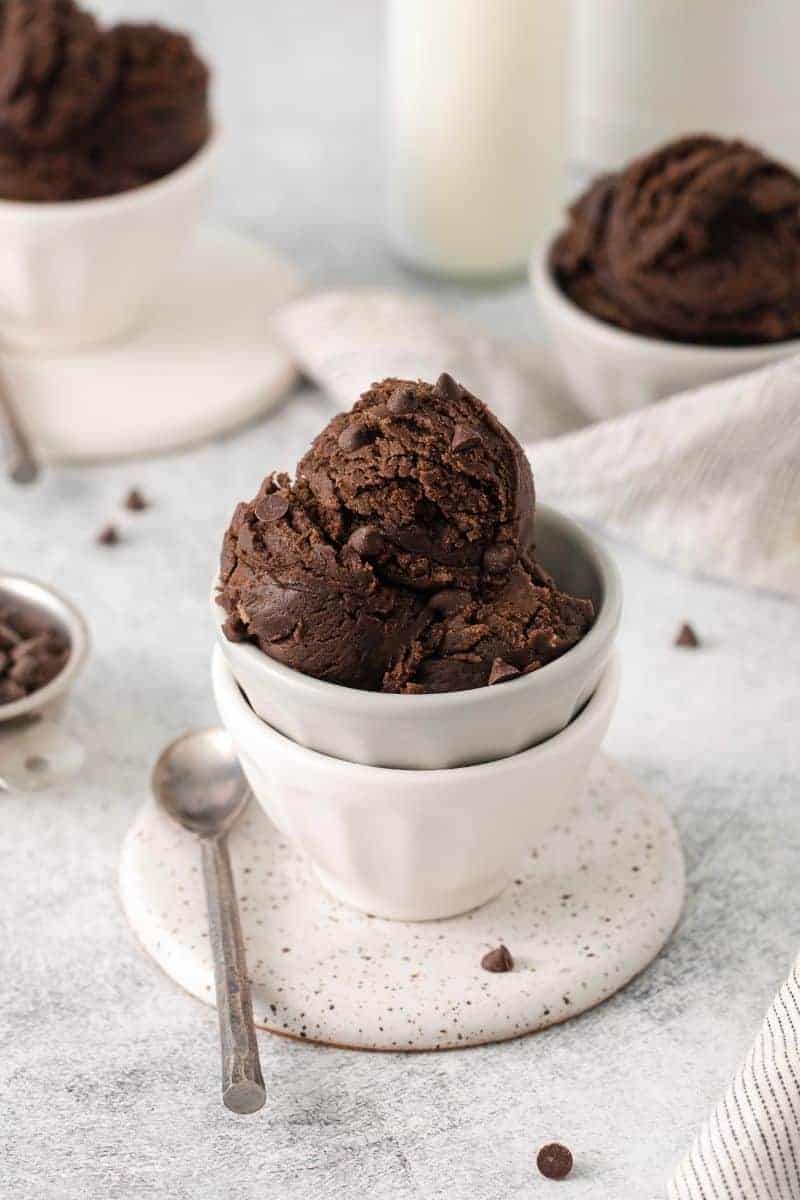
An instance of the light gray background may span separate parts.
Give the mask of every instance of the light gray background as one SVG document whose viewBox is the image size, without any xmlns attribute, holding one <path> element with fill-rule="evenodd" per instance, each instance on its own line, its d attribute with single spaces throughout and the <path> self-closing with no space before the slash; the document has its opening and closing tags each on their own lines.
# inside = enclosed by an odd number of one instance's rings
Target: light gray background
<svg viewBox="0 0 800 1200">
<path fill-rule="evenodd" d="M 35 798 L 3 797 L 0 842 L 0 1030 L 3 1040 L 0 1196 L 104 1200 L 131 1197 L 377 1200 L 496 1200 L 549 1195 L 555 1185 L 538 1178 L 533 1162 L 538 1145 L 556 1137 L 573 1147 L 578 1167 L 562 1191 L 576 1200 L 650 1200 L 742 1056 L 800 942 L 796 888 L 800 817 L 796 803 L 800 609 L 786 601 L 686 578 L 615 544 L 628 596 L 621 641 L 626 677 L 607 747 L 665 799 L 678 820 L 689 861 L 689 892 L 684 922 L 665 955 L 622 994 L 588 1016 L 527 1040 L 486 1049 L 427 1056 L 370 1056 L 259 1037 L 270 1102 L 260 1116 L 236 1119 L 219 1106 L 216 1015 L 179 992 L 137 949 L 122 917 L 114 890 L 119 843 L 146 791 L 149 767 L 164 742 L 186 727 L 215 720 L 207 676 L 211 638 L 206 597 L 220 532 L 236 500 L 252 493 L 266 470 L 291 465 L 332 410 L 324 399 L 305 391 L 256 429 L 198 451 L 142 464 L 51 471 L 39 486 L 23 493 L 0 481 L 0 564 L 47 578 L 72 595 L 90 616 L 96 652 L 75 698 L 72 723 L 91 749 L 81 780 Z M 177 0 L 155 7 L 128 2 L 112 9 L 135 17 L 157 14 L 196 29 L 218 69 L 217 107 L 227 143 L 217 216 L 283 247 L 315 281 L 383 281 L 427 288 L 500 332 L 523 334 L 531 318 L 523 285 L 483 294 L 411 279 L 388 256 L 382 234 L 378 51 L 380 6 L 375 0 L 210 3 Z M 688 617 L 705 639 L 701 652 L 678 651 L 670 644 L 677 624 Z M 155 503 L 140 516 L 120 513 L 120 498 L 131 483 L 142 487 Z M 113 550 L 94 545 L 97 528 L 119 518 L 126 542 Z"/>
</svg>

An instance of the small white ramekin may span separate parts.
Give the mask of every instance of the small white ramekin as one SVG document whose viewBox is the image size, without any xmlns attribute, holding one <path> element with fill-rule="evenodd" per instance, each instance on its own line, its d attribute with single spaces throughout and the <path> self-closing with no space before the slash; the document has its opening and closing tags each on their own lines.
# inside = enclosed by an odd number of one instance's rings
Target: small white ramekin
<svg viewBox="0 0 800 1200">
<path fill-rule="evenodd" d="M 626 413 L 674 394 L 764 366 L 800 351 L 800 339 L 759 346 L 727 347 L 686 344 L 637 335 L 618 328 L 585 312 L 567 297 L 555 281 L 549 264 L 550 245 L 534 253 L 530 262 L 531 287 L 560 368 L 576 402 L 587 415 L 600 420 Z"/>
<path fill-rule="evenodd" d="M 53 718 L 59 715 L 65 704 L 70 690 L 88 657 L 90 641 L 88 627 L 82 615 L 73 604 L 53 588 L 31 578 L 10 573 L 0 573 L 0 608 L 9 600 L 30 607 L 57 626 L 67 640 L 69 649 L 67 661 L 58 675 L 42 688 L 17 701 L 0 705 L 0 724 L 36 714 Z"/>
<path fill-rule="evenodd" d="M 608 728 L 618 693 L 619 665 L 613 657 L 591 700 L 567 728 L 539 746 L 497 761 L 448 770 L 418 771 L 383 769 L 346 762 L 311 751 L 282 736 L 254 714 L 239 687 L 219 647 L 215 648 L 212 668 L 214 691 L 220 718 L 230 734 L 254 794 L 273 823 L 307 856 L 322 886 L 343 902 L 378 916 L 400 920 L 423 920 L 449 917 L 481 905 L 500 892 L 512 878 L 520 860 L 555 823 L 577 793 Z"/>
<path fill-rule="evenodd" d="M 160 180 L 112 196 L 64 202 L 40 203 L 0 200 L 0 338 L 10 346 L 41 351 L 72 350 L 117 339 L 141 323 L 196 228 L 208 195 L 215 149 L 214 137 L 186 163 Z"/>
<path fill-rule="evenodd" d="M 622 592 L 619 575 L 611 557 L 580 525 L 545 505 L 536 505 L 536 552 L 538 560 L 552 573 L 559 587 L 575 596 L 592 598 L 596 613 L 594 624 L 585 637 L 564 655 L 539 670 L 500 685 L 450 693 L 411 696 L 376 693 L 320 681 L 277 662 L 250 643 L 230 643 L 221 630 L 227 615 L 211 594 L 219 647 L 256 713 L 273 728 L 300 745 L 350 762 L 386 768 L 443 769 L 490 761 L 516 753 L 546 739 L 565 727 L 594 691 L 608 661 L 621 616 Z"/>
</svg>

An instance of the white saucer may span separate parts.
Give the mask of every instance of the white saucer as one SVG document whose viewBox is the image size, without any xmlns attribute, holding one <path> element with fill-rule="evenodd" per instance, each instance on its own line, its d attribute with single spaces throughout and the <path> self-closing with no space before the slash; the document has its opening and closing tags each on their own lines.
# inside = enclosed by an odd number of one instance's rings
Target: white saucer
<svg viewBox="0 0 800 1200">
<path fill-rule="evenodd" d="M 270 408 L 289 388 L 295 372 L 291 359 L 270 334 L 267 321 L 272 310 L 298 294 L 301 282 L 294 268 L 259 242 L 227 231 L 205 228 L 200 234 L 148 323 L 122 343 L 70 354 L 3 353 L 3 368 L 16 405 L 39 455 L 46 461 L 90 461 L 143 455 L 171 450 L 220 434 L 251 420 Z"/>
<path fill-rule="evenodd" d="M 679 918 L 684 894 L 683 857 L 675 829 L 661 802 L 644 791 L 614 762 L 602 756 L 595 761 L 585 793 L 546 842 L 524 855 L 516 882 L 482 909 L 445 921 L 405 924 L 366 917 L 327 896 L 312 879 L 303 859 L 284 841 L 254 801 L 230 838 L 257 1024 L 273 1032 L 329 1044 L 369 1050 L 425 1050 L 460 1047 L 504 1040 L 566 1020 L 605 1000 L 650 963 L 664 945 Z M 148 801 L 124 841 L 119 880 L 124 910 L 142 946 L 171 977 L 193 995 L 213 1005 L 214 989 L 197 844 Z M 482 954 L 503 941 L 517 963 L 510 974 L 490 974 L 479 967 Z"/>
</svg>

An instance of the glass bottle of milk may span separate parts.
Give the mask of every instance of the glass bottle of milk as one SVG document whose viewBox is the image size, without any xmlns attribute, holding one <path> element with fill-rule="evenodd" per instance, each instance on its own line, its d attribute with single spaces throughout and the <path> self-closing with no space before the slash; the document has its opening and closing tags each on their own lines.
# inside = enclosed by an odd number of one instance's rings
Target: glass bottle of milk
<svg viewBox="0 0 800 1200">
<path fill-rule="evenodd" d="M 746 139 L 797 169 L 800 165 L 800 80 L 794 48 L 800 41 L 800 4 L 795 0 L 646 0 L 571 0 L 571 36 L 568 128 L 570 182 L 575 190 L 599 173 L 613 170 L 660 144 L 687 133 L 707 133 Z"/>
<path fill-rule="evenodd" d="M 394 250 L 409 264 L 426 271 L 457 278 L 509 277 L 522 272 L 531 249 L 551 234 L 559 220 L 564 194 L 564 70 L 569 0 L 388 0 L 387 71 L 389 138 L 389 232 Z"/>
</svg>

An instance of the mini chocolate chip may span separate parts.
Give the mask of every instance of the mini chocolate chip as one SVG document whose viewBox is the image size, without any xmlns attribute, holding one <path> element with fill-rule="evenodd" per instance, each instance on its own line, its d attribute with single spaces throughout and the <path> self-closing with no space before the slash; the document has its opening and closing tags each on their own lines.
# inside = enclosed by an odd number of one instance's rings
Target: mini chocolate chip
<svg viewBox="0 0 800 1200">
<path fill-rule="evenodd" d="M 289 500 L 280 493 L 272 493 L 258 500 L 254 507 L 255 513 L 259 520 L 265 523 L 275 523 L 285 516 L 289 508 Z"/>
<path fill-rule="evenodd" d="M 12 703 L 25 697 L 26 693 L 25 688 L 20 684 L 8 678 L 0 679 L 0 704 Z"/>
<path fill-rule="evenodd" d="M 338 440 L 338 444 L 341 449 L 346 452 L 352 452 L 367 444 L 371 439 L 371 435 L 369 429 L 363 423 L 357 422 L 352 422 L 341 431 Z"/>
<path fill-rule="evenodd" d="M 700 641 L 693 627 L 689 623 L 684 623 L 679 630 L 674 641 L 675 646 L 690 648 L 696 648 L 700 646 Z"/>
<path fill-rule="evenodd" d="M 568 1148 L 558 1143 L 552 1143 L 544 1146 L 539 1150 L 536 1161 L 539 1172 L 545 1177 L 552 1180 L 562 1180 L 570 1174 L 573 1166 L 573 1155 Z"/>
<path fill-rule="evenodd" d="M 120 535 L 116 527 L 111 523 L 101 529 L 97 536 L 97 541 L 99 545 L 110 546 L 118 544 L 121 540 Z"/>
<path fill-rule="evenodd" d="M 479 433 L 470 427 L 457 422 L 454 428 L 451 444 L 451 450 L 454 452 L 460 452 L 477 447 L 482 442 Z"/>
<path fill-rule="evenodd" d="M 387 407 L 391 414 L 397 416 L 408 414 L 417 410 L 419 406 L 419 399 L 414 389 L 408 386 L 401 386 L 394 391 L 388 400 Z"/>
<path fill-rule="evenodd" d="M 27 689 L 31 689 L 39 676 L 40 660 L 33 654 L 27 654 L 16 661 L 8 672 L 9 677 Z"/>
<path fill-rule="evenodd" d="M 143 511 L 149 507 L 149 503 L 140 490 L 134 487 L 130 489 L 125 498 L 124 503 L 124 507 L 128 510 L 134 512 L 139 512 Z"/>
<path fill-rule="evenodd" d="M 257 637 L 271 643 L 286 640 L 292 635 L 297 623 L 295 618 L 291 615 L 278 613 L 269 618 L 265 618 L 254 621 L 251 630 Z"/>
<path fill-rule="evenodd" d="M 512 566 L 516 556 L 514 548 L 506 543 L 490 545 L 483 554 L 483 569 L 492 574 L 502 574 Z"/>
<path fill-rule="evenodd" d="M 517 677 L 522 673 L 518 668 L 498 657 L 494 659 L 490 672 L 488 684 L 490 686 L 504 682 Z"/>
<path fill-rule="evenodd" d="M 348 540 L 348 545 L 361 556 L 368 558 L 376 557 L 381 554 L 385 547 L 385 540 L 379 531 L 374 526 L 366 525 L 360 527 L 353 531 Z"/>
<path fill-rule="evenodd" d="M 505 973 L 513 970 L 514 962 L 512 955 L 504 944 L 500 944 L 498 947 L 485 954 L 481 960 L 481 967 L 485 970 L 494 973 Z"/>
<path fill-rule="evenodd" d="M 54 634 L 50 631 L 45 631 L 18 643 L 10 652 L 11 659 L 15 662 L 21 658 L 32 654 L 37 655 L 43 651 L 49 654 L 51 642 Z"/>
<path fill-rule="evenodd" d="M 442 373 L 437 380 L 435 385 L 435 389 L 440 395 L 446 399 L 459 399 L 461 394 L 461 389 L 454 379 L 447 373 Z"/>
<path fill-rule="evenodd" d="M 222 627 L 223 632 L 228 640 L 232 642 L 240 642 L 244 640 L 247 634 L 247 627 L 237 614 L 231 614 L 224 623 Z"/>
<path fill-rule="evenodd" d="M 5 622 L 0 622 L 0 649 L 10 649 L 22 642 L 23 638 L 11 625 Z"/>
<path fill-rule="evenodd" d="M 460 589 L 451 588 L 440 590 L 429 597 L 427 606 L 437 612 L 448 613 L 458 611 L 464 608 L 470 602 L 470 596 L 468 592 Z"/>
</svg>

